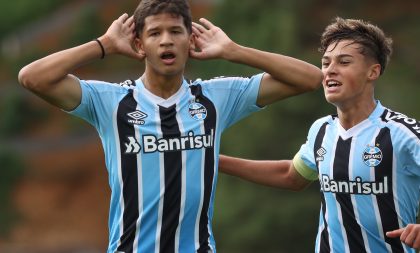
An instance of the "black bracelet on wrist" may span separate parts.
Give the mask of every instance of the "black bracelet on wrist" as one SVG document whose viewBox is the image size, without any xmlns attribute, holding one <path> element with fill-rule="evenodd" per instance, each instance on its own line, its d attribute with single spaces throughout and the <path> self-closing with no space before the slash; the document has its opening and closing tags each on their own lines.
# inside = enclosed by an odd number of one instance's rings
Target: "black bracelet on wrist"
<svg viewBox="0 0 420 253">
<path fill-rule="evenodd" d="M 101 54 L 101 59 L 104 59 L 105 55 L 105 50 L 103 45 L 99 39 L 97 37 L 95 40 L 99 45 L 101 49 L 102 55 Z"/>
</svg>

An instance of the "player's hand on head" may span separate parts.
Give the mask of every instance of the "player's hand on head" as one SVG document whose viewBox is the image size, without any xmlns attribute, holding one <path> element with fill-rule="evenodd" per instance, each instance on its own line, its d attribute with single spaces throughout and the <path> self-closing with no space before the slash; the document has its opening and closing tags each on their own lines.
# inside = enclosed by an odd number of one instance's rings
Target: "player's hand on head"
<svg viewBox="0 0 420 253">
<path fill-rule="evenodd" d="M 409 224 L 404 228 L 402 228 L 395 230 L 387 232 L 386 235 L 387 236 L 391 238 L 395 238 L 399 237 L 402 242 L 410 247 L 414 248 L 415 249 L 420 249 L 420 224 Z"/>
<path fill-rule="evenodd" d="M 136 59 L 143 60 L 145 57 L 144 53 L 136 49 L 135 42 L 136 37 L 134 17 L 125 13 L 122 15 L 111 24 L 107 31 L 100 39 L 108 40 L 109 44 L 109 48 L 105 48 L 106 53 L 112 53 L 121 54 Z"/>
<path fill-rule="evenodd" d="M 234 42 L 227 36 L 223 30 L 216 26 L 206 19 L 200 17 L 200 23 L 192 22 L 192 30 L 194 38 L 195 45 L 195 49 L 190 49 L 190 57 L 197 59 L 204 59 L 225 58 L 225 53 L 228 49 L 230 44 Z"/>
</svg>

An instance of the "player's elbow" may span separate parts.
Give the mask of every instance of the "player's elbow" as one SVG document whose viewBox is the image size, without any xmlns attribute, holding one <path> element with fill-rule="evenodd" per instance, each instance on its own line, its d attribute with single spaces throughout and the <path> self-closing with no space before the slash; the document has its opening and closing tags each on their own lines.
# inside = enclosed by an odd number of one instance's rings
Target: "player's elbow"
<svg viewBox="0 0 420 253">
<path fill-rule="evenodd" d="M 18 78 L 19 83 L 25 88 L 33 92 L 41 91 L 42 87 L 41 82 L 39 79 L 39 75 L 37 75 L 36 71 L 29 65 L 24 67 L 19 71 Z"/>
<path fill-rule="evenodd" d="M 308 80 L 306 87 L 307 91 L 314 91 L 320 88 L 322 84 L 323 76 L 323 74 L 320 69 L 314 66 L 312 71 L 313 73 L 311 78 L 309 79 Z"/>
</svg>

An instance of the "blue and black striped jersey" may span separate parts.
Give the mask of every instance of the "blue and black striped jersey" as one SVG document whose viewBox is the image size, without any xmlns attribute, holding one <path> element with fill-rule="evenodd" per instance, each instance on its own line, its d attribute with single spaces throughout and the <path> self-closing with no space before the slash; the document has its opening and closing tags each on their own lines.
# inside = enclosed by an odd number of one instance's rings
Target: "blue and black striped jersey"
<svg viewBox="0 0 420 253">
<path fill-rule="evenodd" d="M 404 227 L 410 223 L 415 223 L 419 205 L 420 189 L 420 126 L 419 122 L 404 115 L 390 110 L 382 106 L 378 101 L 375 109 L 368 118 L 350 129 L 346 130 L 342 128 L 336 116 L 327 116 L 316 121 L 310 129 L 306 143 L 301 148 L 294 160 L 294 164 L 297 170 L 308 179 L 319 180 L 321 188 L 321 205 L 319 227 L 316 243 L 316 252 L 356 253 L 367 252 L 375 253 L 390 252 L 416 252 L 402 243 L 398 238 L 389 238 L 385 236 L 385 232 Z"/>
<path fill-rule="evenodd" d="M 211 223 L 217 174 L 219 145 L 222 132 L 232 124 L 251 113 L 260 109 L 256 104 L 262 74 L 248 78 L 218 78 L 205 81 L 198 80 L 190 84 L 185 80 L 176 94 L 166 100 L 154 95 L 147 90 L 141 80 L 124 82 L 120 85 L 96 81 L 79 81 L 82 88 L 82 100 L 80 105 L 71 113 L 85 119 L 97 129 L 103 145 L 111 190 L 111 198 L 109 224 L 110 233 L 108 253 L 121 252 L 156 253 L 163 252 L 167 253 L 216 252 Z"/>
</svg>

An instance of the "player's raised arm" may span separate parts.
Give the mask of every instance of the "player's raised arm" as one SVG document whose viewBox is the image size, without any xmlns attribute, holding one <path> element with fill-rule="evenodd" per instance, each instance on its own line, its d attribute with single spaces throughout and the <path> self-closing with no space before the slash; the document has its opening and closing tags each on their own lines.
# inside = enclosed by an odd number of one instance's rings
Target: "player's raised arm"
<svg viewBox="0 0 420 253">
<path fill-rule="evenodd" d="M 251 66 L 261 70 L 267 73 L 263 77 L 257 102 L 259 106 L 264 106 L 288 97 L 319 88 L 322 80 L 322 73 L 319 68 L 306 62 L 290 57 L 274 53 L 267 52 L 239 45 L 234 42 L 218 27 L 214 25 L 208 20 L 201 18 L 200 20 L 201 24 L 193 23 L 193 30 L 197 50 L 191 50 L 190 54 L 192 58 L 201 59 L 210 59 L 219 58 Z"/>
<path fill-rule="evenodd" d="M 78 79 L 69 73 L 95 59 L 103 58 L 107 55 L 116 53 L 139 59 L 143 59 L 143 55 L 135 51 L 132 46 L 135 38 L 134 25 L 133 17 L 124 14 L 114 21 L 105 34 L 96 41 L 92 41 L 72 48 L 55 53 L 33 62 L 21 69 L 18 78 L 20 83 L 25 87 L 50 103 L 65 110 L 71 110 L 80 104 L 81 96 L 81 91 Z"/>
<path fill-rule="evenodd" d="M 264 185 L 269 186 L 296 191 L 302 190 L 312 182 L 307 180 L 298 173 L 294 167 L 292 160 L 250 160 L 221 155 L 219 156 L 219 170 L 226 174 L 239 177 L 245 180 Z"/>
</svg>

